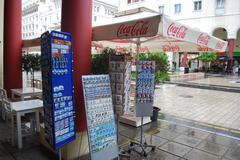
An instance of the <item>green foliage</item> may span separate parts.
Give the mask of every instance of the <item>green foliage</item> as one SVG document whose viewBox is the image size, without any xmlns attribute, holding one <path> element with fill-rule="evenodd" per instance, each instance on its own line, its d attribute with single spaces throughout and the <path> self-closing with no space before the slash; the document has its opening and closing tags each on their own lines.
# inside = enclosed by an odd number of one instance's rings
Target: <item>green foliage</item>
<svg viewBox="0 0 240 160">
<path fill-rule="evenodd" d="M 24 71 L 29 72 L 39 71 L 40 69 L 40 55 L 38 54 L 24 54 L 22 57 L 22 67 Z"/>
<path fill-rule="evenodd" d="M 148 60 L 155 61 L 156 65 L 156 72 L 155 76 L 156 78 L 156 82 L 163 82 L 167 80 L 169 80 L 169 74 L 168 76 L 169 67 L 168 56 L 164 53 L 159 52 L 156 52 L 152 53 L 144 53 L 139 55 L 139 60 Z"/>
<path fill-rule="evenodd" d="M 215 53 L 203 53 L 199 55 L 198 58 L 200 60 L 204 63 L 208 63 L 216 60 L 217 58 L 217 54 Z"/>
<path fill-rule="evenodd" d="M 98 54 L 92 55 L 92 73 L 95 74 L 108 74 L 109 72 L 109 55 L 111 54 L 115 54 L 115 50 L 110 48 L 105 48 L 107 49 L 103 50 L 102 54 Z"/>
<path fill-rule="evenodd" d="M 136 73 L 137 72 L 133 71 L 131 73 L 131 80 L 135 81 L 136 79 Z"/>
</svg>

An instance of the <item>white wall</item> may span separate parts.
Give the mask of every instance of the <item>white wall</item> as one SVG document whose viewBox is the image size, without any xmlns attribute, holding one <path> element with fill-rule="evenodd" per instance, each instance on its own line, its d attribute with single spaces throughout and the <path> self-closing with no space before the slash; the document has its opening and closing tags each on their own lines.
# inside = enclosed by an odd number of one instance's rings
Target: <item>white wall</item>
<svg viewBox="0 0 240 160">
<path fill-rule="evenodd" d="M 4 16 L 4 0 L 0 0 L 0 88 L 3 88 L 3 26 L 4 20 L 3 22 Z"/>
</svg>

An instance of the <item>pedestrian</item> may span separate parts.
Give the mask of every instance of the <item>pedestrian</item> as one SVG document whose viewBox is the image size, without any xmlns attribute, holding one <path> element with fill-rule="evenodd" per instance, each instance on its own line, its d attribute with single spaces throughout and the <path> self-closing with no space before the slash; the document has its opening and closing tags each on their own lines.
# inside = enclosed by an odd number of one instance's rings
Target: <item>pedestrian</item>
<svg viewBox="0 0 240 160">
<path fill-rule="evenodd" d="M 228 61 L 224 62 L 223 67 L 223 71 L 225 75 L 227 72 L 227 62 Z"/>
</svg>

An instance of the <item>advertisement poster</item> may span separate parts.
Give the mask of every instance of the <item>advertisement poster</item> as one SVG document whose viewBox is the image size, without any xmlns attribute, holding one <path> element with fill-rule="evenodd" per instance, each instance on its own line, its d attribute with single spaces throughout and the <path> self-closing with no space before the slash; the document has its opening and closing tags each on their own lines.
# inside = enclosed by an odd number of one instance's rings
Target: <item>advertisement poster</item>
<svg viewBox="0 0 240 160">
<path fill-rule="evenodd" d="M 84 93 L 85 106 L 86 112 L 87 123 L 89 143 L 89 147 L 91 155 L 92 160 L 108 160 L 118 157 L 118 150 L 116 132 L 112 101 L 112 96 L 111 91 L 110 80 L 108 75 L 91 75 L 87 76 L 82 76 L 82 80 Z"/>
<path fill-rule="evenodd" d="M 153 106 L 154 97 L 155 79 L 155 62 L 153 61 L 138 61 L 137 64 L 137 72 L 136 91 L 136 115 L 137 117 L 148 116 L 152 116 Z"/>
<path fill-rule="evenodd" d="M 73 88 L 74 90 L 72 75 L 72 39 L 70 34 L 56 31 L 49 32 L 45 32 L 41 37 L 41 53 L 42 51 L 41 59 L 43 92 L 44 114 L 45 136 L 46 141 L 55 149 L 59 149 L 59 148 L 75 139 L 75 132 L 74 113 L 75 115 L 74 105 Z"/>
</svg>

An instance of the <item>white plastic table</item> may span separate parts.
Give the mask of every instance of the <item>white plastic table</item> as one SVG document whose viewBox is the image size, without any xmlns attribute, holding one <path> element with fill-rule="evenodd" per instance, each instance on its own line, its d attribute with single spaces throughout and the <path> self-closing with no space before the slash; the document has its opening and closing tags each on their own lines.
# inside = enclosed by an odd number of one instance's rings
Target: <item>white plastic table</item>
<svg viewBox="0 0 240 160">
<path fill-rule="evenodd" d="M 21 100 L 24 100 L 25 97 L 30 96 L 30 97 L 37 96 L 42 96 L 42 90 L 40 89 L 35 88 L 31 87 L 29 87 L 27 88 L 11 89 L 12 97 L 13 98 L 16 96 L 14 95 L 19 96 L 20 96 Z"/>
<path fill-rule="evenodd" d="M 20 150 L 22 147 L 22 140 L 21 123 L 21 115 L 23 115 L 27 113 L 35 113 L 36 123 L 36 129 L 38 133 L 40 130 L 39 113 L 40 112 L 43 110 L 43 101 L 38 99 L 35 100 L 31 100 L 15 102 L 11 102 L 11 106 L 12 108 L 13 114 L 16 114 L 17 127 L 17 131 L 18 147 Z M 14 144 L 14 134 L 12 130 L 12 144 Z"/>
</svg>

